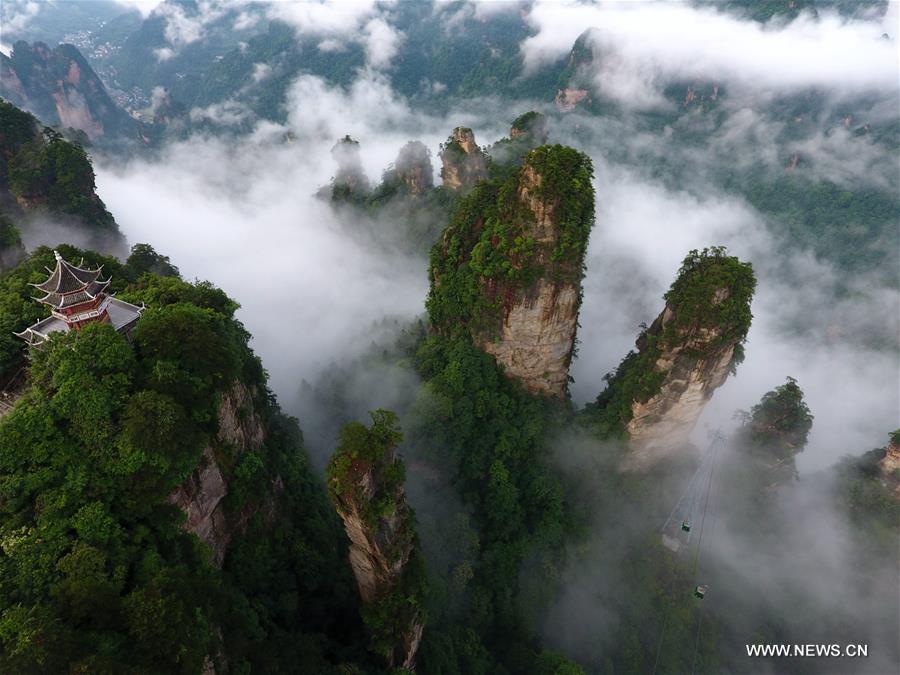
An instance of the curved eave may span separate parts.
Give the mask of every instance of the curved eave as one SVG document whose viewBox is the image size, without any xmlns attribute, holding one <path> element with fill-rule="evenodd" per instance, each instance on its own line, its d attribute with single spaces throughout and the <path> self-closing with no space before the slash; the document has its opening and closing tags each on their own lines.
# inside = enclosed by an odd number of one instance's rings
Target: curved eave
<svg viewBox="0 0 900 675">
<path fill-rule="evenodd" d="M 62 294 L 60 293 L 49 293 L 42 298 L 32 298 L 36 301 L 56 309 L 64 309 L 62 308 L 73 306 L 96 299 L 100 294 L 105 292 L 112 279 L 107 279 L 106 281 L 98 282 L 93 282 L 73 291 Z M 86 297 L 80 298 L 73 302 L 67 302 L 67 299 L 83 293 Z M 90 290 L 88 290 L 94 283 L 96 286 Z M 58 299 L 53 297 L 58 295 Z"/>
<path fill-rule="evenodd" d="M 89 270 L 74 266 L 63 260 L 59 260 L 56 267 L 47 280 L 39 284 L 32 283 L 28 284 L 46 293 L 64 293 L 77 292 L 78 288 L 83 288 L 97 281 L 102 271 L 102 265 L 95 270 Z"/>
<path fill-rule="evenodd" d="M 29 328 L 21 332 L 14 332 L 13 334 L 17 337 L 23 340 L 30 346 L 42 343 L 47 339 L 47 337 Z"/>
</svg>

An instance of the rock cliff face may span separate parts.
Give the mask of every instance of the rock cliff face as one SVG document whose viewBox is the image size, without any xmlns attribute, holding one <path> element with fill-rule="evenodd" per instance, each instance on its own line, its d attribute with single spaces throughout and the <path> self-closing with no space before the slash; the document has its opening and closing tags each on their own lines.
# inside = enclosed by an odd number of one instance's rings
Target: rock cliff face
<svg viewBox="0 0 900 675">
<path fill-rule="evenodd" d="M 698 327 L 684 332 L 677 343 L 661 351 L 654 364 L 654 370 L 664 376 L 658 393 L 645 402 L 635 401 L 632 406 L 632 418 L 626 427 L 634 451 L 632 462 L 641 464 L 666 452 L 677 448 L 686 443 L 700 415 L 716 389 L 725 382 L 731 370 L 736 344 L 732 341 L 720 342 L 721 330 Z M 659 338 L 676 316 L 673 308 L 667 306 L 637 343 L 638 349 L 643 351 L 650 340 Z"/>
<path fill-rule="evenodd" d="M 578 104 L 585 100 L 590 101 L 589 91 L 586 89 L 564 88 L 566 89 L 559 89 L 555 98 L 555 103 L 558 109 L 564 112 L 570 112 L 576 108 Z"/>
<path fill-rule="evenodd" d="M 575 150 L 559 146 L 543 146 L 528 153 L 520 170 L 504 182 L 482 183 L 460 207 L 432 258 L 432 288 L 428 304 L 433 323 L 440 332 L 451 332 L 464 325 L 479 348 L 494 356 L 507 375 L 518 380 L 532 393 L 560 397 L 567 395 L 568 369 L 573 350 L 580 304 L 584 254 L 593 220 L 594 205 L 590 159 Z"/>
<path fill-rule="evenodd" d="M 722 247 L 690 252 L 683 262 L 677 279 L 665 295 L 666 307 L 637 340 L 637 350 L 626 357 L 615 373 L 607 376 L 608 387 L 586 411 L 604 435 L 628 437 L 631 449 L 625 468 L 643 468 L 685 445 L 692 430 L 706 404 L 743 357 L 743 344 L 751 322 L 750 302 L 755 289 L 755 278 L 750 264 L 728 255 Z"/>
<path fill-rule="evenodd" d="M 487 178 L 487 157 L 475 141 L 474 133 L 471 129 L 457 126 L 443 146 L 440 155 L 442 162 L 441 176 L 444 186 L 450 189 L 460 191 L 469 191 L 479 181 Z"/>
<path fill-rule="evenodd" d="M 532 139 L 534 146 L 538 146 L 546 142 L 548 137 L 546 117 L 538 112 L 531 111 L 518 117 L 512 122 L 510 130 L 510 138 L 515 139 L 526 137 Z"/>
<path fill-rule="evenodd" d="M 216 451 L 223 445 L 228 445 L 239 455 L 247 451 L 259 449 L 265 440 L 265 429 L 259 416 L 254 409 L 253 392 L 240 382 L 236 382 L 222 397 L 218 413 L 218 431 L 213 444 L 204 448 L 201 463 L 188 479 L 169 496 L 169 501 L 179 507 L 187 517 L 183 527 L 212 548 L 214 564 L 221 566 L 234 535 L 242 532 L 250 515 L 262 508 L 272 510 L 274 503 L 252 505 L 236 516 L 227 517 L 222 503 L 229 491 L 229 485 L 223 473 Z M 280 481 L 276 481 L 274 493 L 281 489 Z"/>
<path fill-rule="evenodd" d="M 879 462 L 879 466 L 883 474 L 891 474 L 900 468 L 900 434 L 891 439 L 891 443 L 887 446 L 885 456 Z"/>
<path fill-rule="evenodd" d="M 340 444 L 329 466 L 329 490 L 351 543 L 349 557 L 364 607 L 364 617 L 372 638 L 373 647 L 386 661 L 388 666 L 414 669 L 417 652 L 421 639 L 425 618 L 419 604 L 422 598 L 421 562 L 418 553 L 413 514 L 406 502 L 404 488 L 405 469 L 394 451 L 401 438 L 394 413 L 377 410 L 374 414 L 371 430 L 358 423 L 349 424 L 342 429 Z"/>
<path fill-rule="evenodd" d="M 500 340 L 494 341 L 481 339 L 480 345 L 482 349 L 496 358 L 509 376 L 519 379 L 527 389 L 533 393 L 559 397 L 566 396 L 568 383 L 568 370 L 573 350 L 580 302 L 579 287 L 570 283 L 559 285 L 541 278 L 530 296 L 524 297 L 511 307 L 504 318 Z"/>
<path fill-rule="evenodd" d="M 338 170 L 332 181 L 331 195 L 334 200 L 353 198 L 369 191 L 370 187 L 361 163 L 359 142 L 347 135 L 336 143 L 330 152 L 338 165 Z"/>
<path fill-rule="evenodd" d="M 900 501 L 900 432 L 894 432 L 891 436 L 891 440 L 885 451 L 885 456 L 878 462 L 878 466 L 883 478 L 884 483 L 893 489 L 893 495 L 896 500 Z"/>
<path fill-rule="evenodd" d="M 540 276 L 532 286 L 506 302 L 499 341 L 481 334 L 478 341 L 483 350 L 492 355 L 503 365 L 508 375 L 520 379 L 530 392 L 560 397 L 566 396 L 568 380 L 568 371 L 576 334 L 581 287 L 581 279 L 558 280 L 548 276 Z M 538 265 L 548 264 L 561 234 L 557 213 L 560 199 L 547 196 L 542 190 L 544 179 L 532 162 L 526 161 L 521 170 L 517 193 L 518 202 L 527 208 L 528 218 L 522 235 L 534 241 L 542 252 L 538 257 Z"/>
<path fill-rule="evenodd" d="M 411 195 L 421 195 L 434 185 L 433 170 L 429 151 L 425 145 L 419 141 L 410 141 L 400 151 L 394 164 L 386 173 L 385 182 L 396 182 L 402 184 Z"/>
<path fill-rule="evenodd" d="M 52 49 L 40 41 L 30 44 L 20 41 L 15 43 L 10 56 L 0 55 L 0 94 L 12 103 L 29 111 L 49 125 L 80 130 L 92 141 L 108 136 L 137 138 L 140 124 L 112 101 L 99 78 L 76 48 L 65 43 Z"/>
</svg>

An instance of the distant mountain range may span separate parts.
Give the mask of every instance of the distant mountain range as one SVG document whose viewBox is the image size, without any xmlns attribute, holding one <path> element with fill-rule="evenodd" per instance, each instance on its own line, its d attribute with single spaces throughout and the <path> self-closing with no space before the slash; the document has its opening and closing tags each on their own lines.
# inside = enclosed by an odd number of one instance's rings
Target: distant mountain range
<svg viewBox="0 0 900 675">
<path fill-rule="evenodd" d="M 149 142 L 149 138 L 143 131 L 140 123 L 117 105 L 110 97 L 100 79 L 77 48 L 66 43 L 52 48 L 41 42 L 29 43 L 20 41 L 15 43 L 10 56 L 0 54 L 0 95 L 15 105 L 31 112 L 49 126 L 80 131 L 88 141 L 95 142 L 112 138 Z"/>
</svg>

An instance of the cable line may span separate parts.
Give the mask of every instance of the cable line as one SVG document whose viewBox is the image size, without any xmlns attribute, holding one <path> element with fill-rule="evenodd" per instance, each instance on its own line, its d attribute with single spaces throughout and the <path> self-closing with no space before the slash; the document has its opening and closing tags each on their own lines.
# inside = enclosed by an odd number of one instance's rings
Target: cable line
<svg viewBox="0 0 900 675">
<path fill-rule="evenodd" d="M 687 487 L 679 498 L 660 530 L 664 533 L 666 528 L 689 494 L 691 495 L 687 523 L 693 518 L 698 500 L 699 491 L 694 486 L 702 486 L 705 475 L 704 468 L 709 464 L 709 473 L 706 483 L 704 508 L 694 565 L 693 574 L 696 582 L 697 566 L 699 562 L 703 531 L 709 499 L 710 489 L 715 471 L 715 465 L 718 451 L 725 438 L 717 429 L 700 463 L 690 480 Z M 652 674 L 656 674 L 661 654 L 661 650 L 673 607 L 673 603 L 667 607 L 657 646 Z M 699 625 L 698 627 L 698 641 L 699 639 Z"/>
<path fill-rule="evenodd" d="M 725 439 L 717 432 L 713 440 L 714 451 L 706 490 L 697 548 L 694 564 L 693 574 L 695 575 L 695 580 L 700 557 L 700 551 L 702 544 L 706 517 L 708 508 L 710 493 L 710 489 L 714 475 L 720 441 Z"/>
<path fill-rule="evenodd" d="M 695 673 L 699 648 L 704 610 L 702 605 L 699 610 L 696 635 L 692 660 L 691 675 Z M 708 538 L 707 552 L 711 552 L 712 548 L 712 542 L 716 524 L 718 511 L 716 504 L 720 490 L 717 484 L 714 490 L 713 507 L 711 525 Z M 701 523 L 700 539 L 698 543 L 697 555 L 695 563 L 695 583 L 699 578 L 697 574 L 700 559 L 703 533 L 703 523 Z M 710 484 L 712 484 L 712 474 L 714 473 L 716 461 L 721 444 L 716 450 L 716 455 L 714 458 L 710 476 Z M 705 522 L 706 512 L 706 506 L 705 504 L 703 519 Z M 724 441 L 724 437 L 718 437 L 716 440 Z M 710 493 L 707 491 L 707 504 L 709 500 Z"/>
</svg>

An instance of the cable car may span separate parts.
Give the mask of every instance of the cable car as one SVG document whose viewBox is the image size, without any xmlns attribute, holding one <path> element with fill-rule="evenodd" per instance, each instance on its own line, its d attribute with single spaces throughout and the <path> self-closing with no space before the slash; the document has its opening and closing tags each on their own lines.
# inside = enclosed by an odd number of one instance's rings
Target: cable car
<svg viewBox="0 0 900 675">
<path fill-rule="evenodd" d="M 703 599 L 708 590 L 708 586 L 704 585 L 699 585 L 695 587 L 694 593 L 695 597 L 699 599 Z"/>
<path fill-rule="evenodd" d="M 687 520 L 683 520 L 681 526 L 681 530 L 685 532 L 690 532 L 691 530 L 691 525 L 690 521 Z"/>
</svg>

